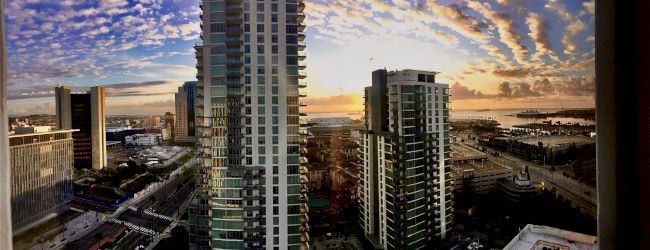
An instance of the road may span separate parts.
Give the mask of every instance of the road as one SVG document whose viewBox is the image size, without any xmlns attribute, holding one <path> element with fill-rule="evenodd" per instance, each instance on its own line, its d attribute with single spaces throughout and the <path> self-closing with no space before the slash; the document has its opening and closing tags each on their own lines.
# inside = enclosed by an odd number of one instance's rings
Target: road
<svg viewBox="0 0 650 250">
<path fill-rule="evenodd" d="M 170 178 L 166 185 L 163 185 L 134 203 L 130 201 L 125 202 L 119 209 L 108 216 L 110 218 L 116 218 L 153 229 L 161 233 L 171 222 L 163 220 L 153 216 L 146 215 L 142 213 L 134 211 L 128 208 L 129 204 L 135 207 L 146 209 L 150 208 L 159 201 L 174 199 L 174 202 L 158 202 L 158 207 L 164 211 L 168 211 L 176 212 L 179 203 L 182 204 L 186 198 L 190 197 L 191 192 L 193 192 L 193 183 L 188 180 L 194 176 L 185 176 L 181 173 Z M 84 235 L 75 241 L 75 249 L 85 249 L 91 246 L 91 243 L 97 242 L 95 235 L 100 234 L 104 235 L 124 226 L 111 223 L 104 223 L 100 220 L 100 224 Z M 146 245 L 151 241 L 151 237 L 147 237 L 135 236 L 135 240 L 131 240 L 124 242 L 128 245 Z M 155 197 L 153 200 L 149 197 Z M 177 187 L 180 187 L 177 192 Z"/>
<path fill-rule="evenodd" d="M 533 179 L 542 180 L 549 182 L 551 182 L 557 186 L 570 192 L 577 197 L 596 206 L 597 202 L 597 196 L 596 188 L 589 186 L 578 181 L 564 176 L 560 173 L 549 171 L 550 166 L 544 166 L 528 161 L 522 159 L 509 153 L 495 150 L 481 145 L 483 147 L 487 148 L 489 152 L 498 152 L 499 156 L 496 157 L 490 154 L 488 154 L 489 159 L 493 161 L 512 168 L 518 172 L 524 166 L 529 166 L 529 171 Z M 474 148 L 478 146 L 476 142 L 467 138 L 468 133 L 459 133 L 458 135 L 465 140 L 461 144 Z"/>
</svg>

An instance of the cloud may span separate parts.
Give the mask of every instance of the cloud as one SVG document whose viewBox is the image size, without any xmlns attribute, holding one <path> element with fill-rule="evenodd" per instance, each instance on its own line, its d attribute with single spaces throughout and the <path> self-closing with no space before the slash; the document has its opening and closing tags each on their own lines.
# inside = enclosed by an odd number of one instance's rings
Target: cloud
<svg viewBox="0 0 650 250">
<path fill-rule="evenodd" d="M 533 41 L 536 48 L 536 51 L 533 56 L 533 59 L 537 61 L 541 61 L 541 57 L 545 55 L 557 62 L 558 59 L 553 50 L 548 34 L 550 30 L 550 26 L 547 21 L 545 17 L 537 13 L 530 12 L 526 19 L 526 24 L 528 24 L 530 31 L 529 35 Z"/>
<path fill-rule="evenodd" d="M 564 46 L 564 50 L 563 52 L 567 55 L 571 55 L 576 52 L 578 45 L 574 43 L 575 38 L 579 33 L 583 31 L 587 28 L 586 24 L 573 14 L 566 10 L 566 6 L 558 0 L 550 0 L 544 7 L 548 10 L 554 12 L 563 20 L 568 23 L 565 29 L 562 39 L 562 43 Z"/>
<path fill-rule="evenodd" d="M 456 100 L 475 99 L 480 99 L 491 98 L 490 96 L 486 95 L 484 95 L 481 91 L 473 90 L 475 89 L 470 89 L 466 86 L 461 85 L 458 81 L 452 85 L 450 89 L 450 93 L 452 97 L 452 99 Z"/>
<path fill-rule="evenodd" d="M 595 93 L 595 76 L 587 76 L 585 77 L 570 77 L 560 82 L 557 87 L 558 88 L 558 92 L 564 95 L 569 96 L 593 96 Z"/>
<path fill-rule="evenodd" d="M 363 109 L 363 96 L 359 93 L 350 93 L 346 94 L 343 94 L 331 96 L 317 97 L 309 97 L 301 99 L 308 105 L 304 110 L 311 113 L 325 113 L 332 112 L 334 109 L 338 112 L 345 112 L 358 111 Z"/>
<path fill-rule="evenodd" d="M 495 25 L 500 35 L 500 41 L 511 49 L 517 62 L 522 65 L 528 65 L 526 55 L 529 49 L 521 42 L 522 36 L 514 30 L 517 26 L 517 25 L 509 14 L 503 13 L 497 13 L 492 10 L 489 4 L 483 4 L 476 2 L 469 2 L 468 6 L 472 9 L 478 12 Z"/>
</svg>

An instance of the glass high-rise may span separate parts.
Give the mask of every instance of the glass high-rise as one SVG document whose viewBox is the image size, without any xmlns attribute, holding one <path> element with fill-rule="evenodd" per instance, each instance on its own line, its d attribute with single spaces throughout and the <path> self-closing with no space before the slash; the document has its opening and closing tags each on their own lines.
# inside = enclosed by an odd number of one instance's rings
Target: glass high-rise
<svg viewBox="0 0 650 250">
<path fill-rule="evenodd" d="M 195 137 L 195 125 L 194 127 L 195 119 L 195 103 L 197 88 L 197 82 L 193 81 L 188 81 L 183 84 L 183 86 L 178 87 L 178 91 L 175 95 L 176 118 L 175 123 L 175 138 L 178 139 L 178 137 Z"/>
<path fill-rule="evenodd" d="M 372 74 L 372 86 L 365 89 L 365 129 L 362 133 L 363 170 L 360 176 L 360 224 L 369 240 L 383 249 L 425 249 L 435 244 L 436 240 L 445 238 L 453 222 L 450 168 L 448 161 L 450 151 L 449 140 L 449 85 L 434 82 L 437 72 L 410 70 L 392 71 L 378 70 Z"/>
<path fill-rule="evenodd" d="M 298 90 L 304 86 L 303 61 L 305 57 L 303 0 L 254 1 L 250 0 L 203 0 L 201 4 L 202 12 L 202 43 L 196 46 L 198 90 L 196 104 L 196 129 L 198 156 L 201 160 L 201 166 L 197 174 L 197 191 L 190 210 L 190 248 L 197 249 L 294 249 L 308 248 L 306 217 L 307 208 L 305 190 L 301 188 L 299 108 L 299 98 L 306 96 Z"/>
</svg>

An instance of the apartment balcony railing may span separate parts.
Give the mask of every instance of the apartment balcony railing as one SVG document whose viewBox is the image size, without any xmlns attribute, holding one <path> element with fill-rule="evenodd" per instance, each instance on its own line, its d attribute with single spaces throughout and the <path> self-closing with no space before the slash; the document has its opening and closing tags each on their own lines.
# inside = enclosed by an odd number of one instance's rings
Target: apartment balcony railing
<svg viewBox="0 0 650 250">
<path fill-rule="evenodd" d="M 297 12 L 299 13 L 303 13 L 305 8 L 305 4 L 302 2 L 298 4 L 297 8 Z"/>
</svg>

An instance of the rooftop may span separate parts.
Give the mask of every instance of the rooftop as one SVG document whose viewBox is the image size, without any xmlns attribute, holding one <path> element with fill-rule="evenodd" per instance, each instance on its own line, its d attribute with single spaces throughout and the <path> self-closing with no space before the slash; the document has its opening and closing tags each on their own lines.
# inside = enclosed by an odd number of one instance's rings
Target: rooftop
<svg viewBox="0 0 650 250">
<path fill-rule="evenodd" d="M 578 146 L 588 144 L 596 144 L 596 139 L 591 137 L 581 136 L 556 135 L 555 135 L 549 136 L 532 136 L 516 137 L 510 138 L 521 142 L 532 145 L 537 145 L 540 141 L 546 146 L 553 146 L 564 145 L 574 143 Z"/>
<path fill-rule="evenodd" d="M 487 158 L 486 154 L 480 151 L 464 146 L 457 144 L 453 144 L 452 143 L 451 148 L 453 152 L 451 159 L 451 161 L 457 161 L 466 160 L 479 159 L 483 158 L 483 159 Z"/>
<path fill-rule="evenodd" d="M 504 249 L 509 250 L 528 249 L 535 250 L 548 249 L 571 250 L 579 250 L 598 249 L 597 241 L 597 237 L 593 236 L 561 229 L 545 226 L 528 224 L 519 234 L 515 236 L 512 240 Z"/>
</svg>

